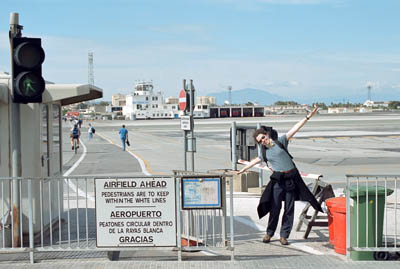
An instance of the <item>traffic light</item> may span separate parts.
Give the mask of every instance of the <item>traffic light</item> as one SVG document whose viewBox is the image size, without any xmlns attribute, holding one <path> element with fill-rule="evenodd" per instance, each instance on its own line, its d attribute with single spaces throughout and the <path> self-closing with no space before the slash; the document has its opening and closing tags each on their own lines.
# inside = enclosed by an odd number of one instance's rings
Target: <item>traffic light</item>
<svg viewBox="0 0 400 269">
<path fill-rule="evenodd" d="M 45 58 L 45 54 L 43 49 L 41 46 L 41 38 L 13 37 L 12 40 L 12 68 L 13 90 L 13 103 L 42 103 L 42 94 L 45 89 L 45 82 L 42 76 L 42 64 Z"/>
</svg>

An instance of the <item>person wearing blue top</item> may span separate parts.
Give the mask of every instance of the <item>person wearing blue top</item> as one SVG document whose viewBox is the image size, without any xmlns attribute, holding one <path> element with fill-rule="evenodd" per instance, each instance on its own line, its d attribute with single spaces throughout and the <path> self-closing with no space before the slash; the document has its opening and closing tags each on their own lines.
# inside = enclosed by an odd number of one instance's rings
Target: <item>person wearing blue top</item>
<svg viewBox="0 0 400 269">
<path fill-rule="evenodd" d="M 285 134 L 279 137 L 276 131 L 271 127 L 262 126 L 253 133 L 253 137 L 256 143 L 262 146 L 261 155 L 250 161 L 250 163 L 236 173 L 240 174 L 257 164 L 264 161 L 273 172 L 269 179 L 271 179 L 265 189 L 261 197 L 257 210 L 260 219 L 269 213 L 268 225 L 266 230 L 266 234 L 263 239 L 263 243 L 269 243 L 276 230 L 283 201 L 285 202 L 280 233 L 280 243 L 283 245 L 289 245 L 288 238 L 292 229 L 294 220 L 294 210 L 295 200 L 300 200 L 309 202 L 317 210 L 322 211 L 321 206 L 307 187 L 301 177 L 299 172 L 296 167 L 288 150 L 288 142 L 297 132 L 317 111 L 318 107 L 315 107 L 307 116 L 296 124 Z"/>
<path fill-rule="evenodd" d="M 79 139 L 81 134 L 79 129 L 78 124 L 74 124 L 74 125 L 70 130 L 70 135 L 72 150 L 74 150 L 74 140 L 75 138 L 77 142 L 76 147 L 77 148 L 79 148 L 80 143 L 80 139 Z"/>
<path fill-rule="evenodd" d="M 128 140 L 128 131 L 125 127 L 125 125 L 122 125 L 122 127 L 119 131 L 121 141 L 123 150 L 124 152 L 126 149 L 126 143 Z"/>
</svg>

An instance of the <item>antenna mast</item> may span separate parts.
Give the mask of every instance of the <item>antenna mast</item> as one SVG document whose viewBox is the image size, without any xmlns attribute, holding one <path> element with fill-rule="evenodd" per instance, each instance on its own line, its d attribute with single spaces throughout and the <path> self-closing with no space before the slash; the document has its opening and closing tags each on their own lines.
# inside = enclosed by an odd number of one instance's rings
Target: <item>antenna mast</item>
<svg viewBox="0 0 400 269">
<path fill-rule="evenodd" d="M 93 68 L 94 70 L 93 63 L 93 52 L 89 52 L 88 55 L 88 83 L 92 85 L 94 85 L 94 73 Z"/>
<path fill-rule="evenodd" d="M 369 84 L 367 85 L 368 93 L 368 100 L 372 101 L 371 100 L 371 90 L 372 86 Z"/>
<path fill-rule="evenodd" d="M 228 86 L 228 97 L 229 105 L 233 104 L 232 103 L 232 86 Z"/>
<path fill-rule="evenodd" d="M 372 101 L 371 98 L 371 91 L 372 87 L 374 84 L 373 82 L 369 81 L 366 82 L 367 92 L 367 99 L 368 101 Z"/>
</svg>

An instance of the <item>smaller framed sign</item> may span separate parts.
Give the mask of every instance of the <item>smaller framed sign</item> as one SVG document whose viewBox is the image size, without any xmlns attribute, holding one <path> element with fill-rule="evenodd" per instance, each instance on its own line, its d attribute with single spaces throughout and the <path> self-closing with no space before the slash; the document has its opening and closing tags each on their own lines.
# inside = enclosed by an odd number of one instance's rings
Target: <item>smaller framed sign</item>
<svg viewBox="0 0 400 269">
<path fill-rule="evenodd" d="M 192 120 L 191 116 L 181 116 L 181 129 L 184 130 L 192 130 Z"/>
<path fill-rule="evenodd" d="M 182 177 L 181 183 L 182 199 L 182 209 L 195 209 L 222 208 L 221 187 L 222 181 L 220 177 L 214 177 L 210 178 L 204 177 L 199 178 L 191 177 L 190 178 Z"/>
</svg>

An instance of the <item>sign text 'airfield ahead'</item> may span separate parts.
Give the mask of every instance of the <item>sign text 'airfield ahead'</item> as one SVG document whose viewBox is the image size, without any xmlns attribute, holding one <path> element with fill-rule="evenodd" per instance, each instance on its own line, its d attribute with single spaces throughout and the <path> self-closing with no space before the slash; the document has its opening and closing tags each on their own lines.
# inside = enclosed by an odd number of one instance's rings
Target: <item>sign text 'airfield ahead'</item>
<svg viewBox="0 0 400 269">
<path fill-rule="evenodd" d="M 133 178 L 131 179 L 96 179 L 96 211 L 97 233 L 97 246 L 102 247 L 133 246 L 176 246 L 176 221 L 175 182 L 173 178 Z"/>
</svg>

